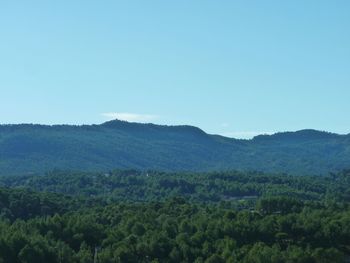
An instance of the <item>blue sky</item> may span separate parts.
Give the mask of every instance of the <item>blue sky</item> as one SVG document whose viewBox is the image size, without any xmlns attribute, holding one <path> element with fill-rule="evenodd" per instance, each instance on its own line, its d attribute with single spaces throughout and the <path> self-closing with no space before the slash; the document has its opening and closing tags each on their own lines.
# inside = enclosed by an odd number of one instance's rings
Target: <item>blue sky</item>
<svg viewBox="0 0 350 263">
<path fill-rule="evenodd" d="M 206 0 L 152 1 L 78 1 L 15 1 L 0 1 L 0 123 L 37 123 L 54 124 L 58 123 L 79 124 L 101 123 L 115 117 L 128 120 L 164 124 L 188 124 L 198 126 L 210 133 L 217 133 L 235 137 L 249 137 L 262 133 L 311 128 L 349 134 L 350 91 L 350 1 L 311 0 L 305 1 L 210 1 Z"/>
</svg>

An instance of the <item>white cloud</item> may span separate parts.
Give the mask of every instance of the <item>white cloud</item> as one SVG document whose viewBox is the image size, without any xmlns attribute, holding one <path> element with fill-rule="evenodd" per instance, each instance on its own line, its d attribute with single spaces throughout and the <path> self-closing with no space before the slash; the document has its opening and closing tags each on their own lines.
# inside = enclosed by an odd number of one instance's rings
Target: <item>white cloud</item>
<svg viewBox="0 0 350 263">
<path fill-rule="evenodd" d="M 157 115 L 145 114 L 140 114 L 121 112 L 110 112 L 108 113 L 102 113 L 101 115 L 107 119 L 110 120 L 112 120 L 116 119 L 131 122 L 140 122 L 142 123 L 146 122 L 150 122 L 154 120 L 158 119 L 158 117 Z"/>
<path fill-rule="evenodd" d="M 227 137 L 235 138 L 240 139 L 250 139 L 256 136 L 261 135 L 269 135 L 274 134 L 274 132 L 258 131 L 236 131 L 232 132 L 224 132 L 219 135 L 221 135 Z"/>
<path fill-rule="evenodd" d="M 226 128 L 230 126 L 230 124 L 225 122 L 223 123 L 221 123 L 221 127 L 222 127 Z"/>
</svg>

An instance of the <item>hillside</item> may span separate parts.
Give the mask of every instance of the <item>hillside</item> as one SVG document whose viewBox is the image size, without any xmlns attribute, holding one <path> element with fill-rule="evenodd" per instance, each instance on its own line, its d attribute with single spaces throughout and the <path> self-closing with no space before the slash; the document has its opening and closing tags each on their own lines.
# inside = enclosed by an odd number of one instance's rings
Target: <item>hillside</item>
<svg viewBox="0 0 350 263">
<path fill-rule="evenodd" d="M 268 172 L 282 172 L 294 174 L 322 174 L 350 167 L 350 135 L 341 135 L 311 130 L 306 130 L 295 132 L 278 133 L 270 136 L 266 135 L 257 136 L 251 140 L 240 140 L 207 134 L 198 128 L 190 126 L 165 126 L 149 124 L 130 123 L 117 120 L 97 125 L 84 125 L 80 126 L 60 125 L 51 126 L 26 124 L 16 125 L 0 125 L 0 174 L 17 174 L 40 173 L 57 168 L 62 169 L 94 171 L 119 168 L 152 169 L 171 171 L 202 171 L 235 169 L 240 170 L 258 170 Z"/>
</svg>

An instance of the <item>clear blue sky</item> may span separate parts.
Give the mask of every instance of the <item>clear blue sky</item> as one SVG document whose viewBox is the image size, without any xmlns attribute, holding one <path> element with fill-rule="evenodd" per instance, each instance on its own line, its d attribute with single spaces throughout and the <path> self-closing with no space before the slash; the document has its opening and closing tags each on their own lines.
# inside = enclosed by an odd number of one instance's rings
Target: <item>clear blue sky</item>
<svg viewBox="0 0 350 263">
<path fill-rule="evenodd" d="M 86 0 L 34 1 L 4 0 L 0 4 L 0 123 L 39 123 L 52 124 L 59 123 L 80 124 L 101 123 L 113 117 L 164 124 L 189 124 L 198 126 L 211 133 L 217 133 L 237 137 L 247 137 L 260 133 L 311 128 L 342 133 L 350 133 L 350 0 L 250 1 L 214 1 L 210 0 L 148 1 L 92 1 Z"/>
</svg>

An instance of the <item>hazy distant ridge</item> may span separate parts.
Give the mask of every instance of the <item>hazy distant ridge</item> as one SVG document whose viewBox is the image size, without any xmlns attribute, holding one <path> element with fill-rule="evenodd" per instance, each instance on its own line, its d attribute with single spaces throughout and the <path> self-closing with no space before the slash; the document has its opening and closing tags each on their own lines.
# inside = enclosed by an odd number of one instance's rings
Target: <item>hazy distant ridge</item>
<svg viewBox="0 0 350 263">
<path fill-rule="evenodd" d="M 6 174 L 36 172 L 42 172 L 56 168 L 63 169 L 104 170 L 119 168 L 153 169 L 168 170 L 194 170 L 198 171 L 235 169 L 242 170 L 258 170 L 272 172 L 284 172 L 297 174 L 304 173 L 319 174 L 350 167 L 350 135 L 341 135 L 313 130 L 303 130 L 295 132 L 285 132 L 272 135 L 259 135 L 250 140 L 240 140 L 207 134 L 199 128 L 191 126 L 168 126 L 149 124 L 132 123 L 116 120 L 97 125 L 84 125 L 80 126 L 64 125 L 55 125 L 51 126 L 27 124 L 11 125 L 0 125 L 0 174 Z"/>
</svg>

